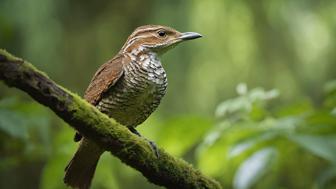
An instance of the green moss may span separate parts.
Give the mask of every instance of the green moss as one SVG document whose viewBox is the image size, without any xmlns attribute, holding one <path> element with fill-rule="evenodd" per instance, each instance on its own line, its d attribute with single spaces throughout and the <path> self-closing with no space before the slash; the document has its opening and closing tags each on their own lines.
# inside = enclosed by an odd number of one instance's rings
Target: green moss
<svg viewBox="0 0 336 189">
<path fill-rule="evenodd" d="M 24 61 L 24 67 L 22 68 L 29 70 L 27 69 L 33 70 L 33 71 L 38 73 L 49 79 L 49 77 L 46 73 L 39 70 L 34 66 L 30 63 L 26 61 Z"/>
<path fill-rule="evenodd" d="M 115 135 L 115 132 L 121 132 L 119 134 L 121 138 L 123 136 L 122 132 L 124 132 L 128 129 L 118 123 L 112 118 L 110 118 L 106 115 L 102 113 L 97 109 L 89 103 L 76 94 L 75 94 L 71 92 L 66 89 L 62 88 L 64 90 L 69 94 L 72 96 L 72 103 L 68 106 L 69 110 L 74 112 L 74 118 L 81 119 L 86 118 L 88 119 L 84 120 L 88 125 L 92 125 L 94 128 L 94 130 L 96 130 L 106 134 Z M 113 129 L 111 129 L 111 126 L 113 126 Z"/>
<path fill-rule="evenodd" d="M 19 58 L 14 56 L 15 55 L 13 55 L 9 53 L 4 49 L 0 49 L 0 55 L 2 55 L 6 57 L 8 59 L 6 60 L 13 61 L 21 61 L 23 60 Z"/>
<path fill-rule="evenodd" d="M 39 70 L 34 66 L 30 63 L 26 61 L 23 60 L 23 59 L 16 57 L 8 52 L 4 49 L 0 49 L 0 55 L 1 55 L 5 56 L 8 61 L 13 62 L 20 62 L 24 63 L 22 67 L 20 68 L 24 69 L 22 71 L 26 70 L 31 72 L 35 72 L 40 74 L 49 79 L 48 75 L 45 73 Z"/>
</svg>

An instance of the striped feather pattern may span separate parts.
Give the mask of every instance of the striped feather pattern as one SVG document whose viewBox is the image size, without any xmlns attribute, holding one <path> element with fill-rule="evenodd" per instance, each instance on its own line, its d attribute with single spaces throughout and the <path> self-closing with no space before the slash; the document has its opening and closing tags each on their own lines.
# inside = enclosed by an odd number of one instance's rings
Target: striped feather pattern
<svg viewBox="0 0 336 189">
<path fill-rule="evenodd" d="M 155 53 L 147 53 L 142 55 L 136 54 L 129 54 L 132 60 L 129 64 L 124 65 L 124 74 L 115 85 L 106 92 L 97 106 L 101 111 L 114 118 L 123 125 L 130 127 L 134 127 L 140 124 L 147 119 L 152 112 L 157 108 L 166 91 L 167 85 L 167 81 L 166 74 L 162 66 L 160 61 Z M 138 60 L 138 59 L 141 59 L 141 65 Z"/>
</svg>

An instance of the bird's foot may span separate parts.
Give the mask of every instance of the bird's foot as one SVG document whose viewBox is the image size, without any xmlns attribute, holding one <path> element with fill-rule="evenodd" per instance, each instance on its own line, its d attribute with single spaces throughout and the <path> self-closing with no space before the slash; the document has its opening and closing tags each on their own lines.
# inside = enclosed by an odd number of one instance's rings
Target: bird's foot
<svg viewBox="0 0 336 189">
<path fill-rule="evenodd" d="M 156 144 L 152 141 L 146 139 L 149 143 L 157 158 L 161 157 L 160 156 L 158 148 Z"/>
<path fill-rule="evenodd" d="M 135 128 L 131 127 L 129 127 L 129 130 L 134 134 L 140 137 L 142 137 L 142 136 Z"/>
<path fill-rule="evenodd" d="M 74 136 L 74 140 L 73 138 L 74 142 L 78 142 L 82 139 L 82 135 L 78 132 L 76 132 Z"/>
<path fill-rule="evenodd" d="M 145 139 L 149 144 L 151 148 L 155 154 L 155 155 L 158 159 L 160 157 L 159 155 L 159 151 L 157 146 L 154 142 L 149 140 L 141 135 L 135 128 L 129 128 L 130 131 L 136 135 Z"/>
</svg>

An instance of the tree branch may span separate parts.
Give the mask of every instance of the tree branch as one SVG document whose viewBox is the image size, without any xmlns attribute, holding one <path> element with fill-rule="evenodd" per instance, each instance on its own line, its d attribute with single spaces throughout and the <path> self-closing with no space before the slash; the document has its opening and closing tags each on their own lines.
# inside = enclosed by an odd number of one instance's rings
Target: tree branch
<svg viewBox="0 0 336 189">
<path fill-rule="evenodd" d="M 147 142 L 141 138 L 134 135 L 124 126 L 121 125 L 101 112 L 77 95 L 56 84 L 45 74 L 38 70 L 31 64 L 0 49 L 0 80 L 3 80 L 8 86 L 20 89 L 27 93 L 38 102 L 48 107 L 71 126 L 89 139 L 94 141 L 112 154 L 117 157 L 123 162 L 139 171 L 152 183 L 170 188 L 192 188 L 217 189 L 221 188 L 218 182 L 203 175 L 189 164 L 181 159 L 174 158 L 161 149 L 159 150 L 160 158 L 155 156 Z"/>
</svg>

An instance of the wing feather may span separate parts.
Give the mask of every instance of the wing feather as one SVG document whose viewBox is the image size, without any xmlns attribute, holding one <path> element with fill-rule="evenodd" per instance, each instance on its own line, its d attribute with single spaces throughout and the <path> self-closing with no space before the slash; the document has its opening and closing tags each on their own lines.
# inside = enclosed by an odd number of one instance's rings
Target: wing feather
<svg viewBox="0 0 336 189">
<path fill-rule="evenodd" d="M 116 57 L 107 62 L 101 66 L 95 74 L 90 83 L 85 93 L 84 98 L 90 103 L 94 105 L 97 105 L 103 94 L 105 92 L 112 86 L 115 85 L 118 80 L 123 74 L 123 66 L 124 56 L 118 55 Z"/>
<path fill-rule="evenodd" d="M 117 83 L 117 82 L 123 74 L 123 64 L 125 60 L 126 62 L 126 57 L 125 57 L 121 55 L 118 55 L 112 59 L 101 66 L 97 71 L 93 77 L 86 91 L 85 92 L 84 97 L 87 101 L 93 105 L 97 105 L 101 99 L 103 94 L 111 87 Z M 82 139 L 82 135 L 80 133 L 76 132 L 74 137 L 74 141 L 77 142 L 81 140 Z"/>
</svg>

